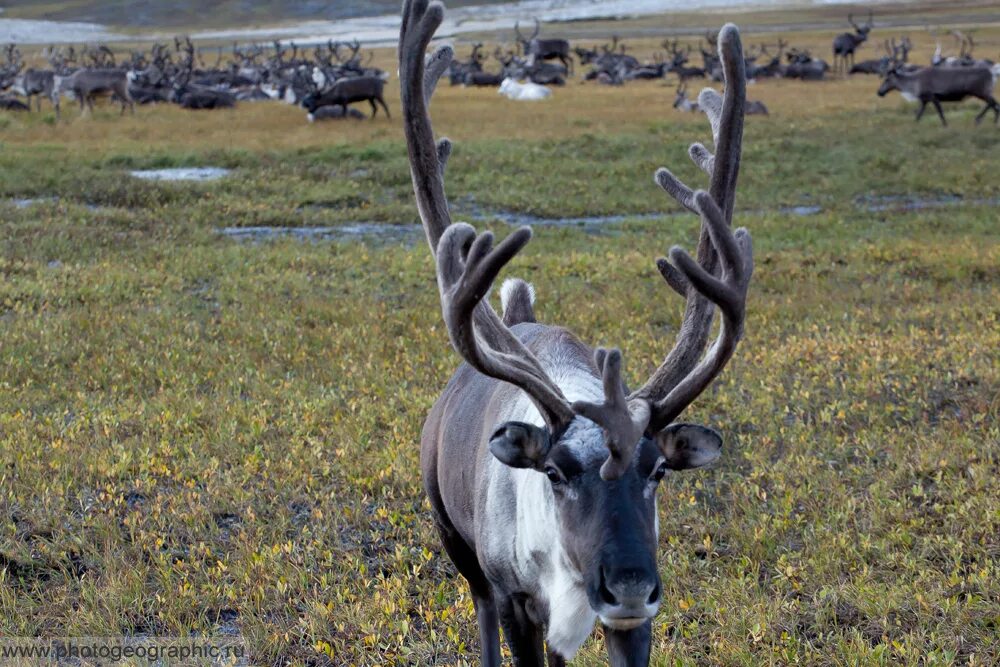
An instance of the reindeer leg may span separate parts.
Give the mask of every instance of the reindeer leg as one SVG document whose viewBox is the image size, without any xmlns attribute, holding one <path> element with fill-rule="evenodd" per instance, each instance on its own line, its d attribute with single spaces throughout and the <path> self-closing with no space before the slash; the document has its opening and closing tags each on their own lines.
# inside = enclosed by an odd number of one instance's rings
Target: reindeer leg
<svg viewBox="0 0 1000 667">
<path fill-rule="evenodd" d="M 499 619 L 497 610 L 492 597 L 479 597 L 473 594 L 474 607 L 476 612 L 479 629 L 482 664 L 486 667 L 501 667 L 501 654 L 499 634 Z"/>
<path fill-rule="evenodd" d="M 943 126 L 947 127 L 947 123 L 944 115 L 942 107 L 940 103 L 936 98 L 932 98 L 932 102 L 942 122 Z"/>
<path fill-rule="evenodd" d="M 642 625 L 632 630 L 622 631 L 616 630 L 605 626 L 605 641 L 609 657 L 609 662 L 612 667 L 636 667 L 648 665 L 651 651 L 651 621 L 647 621 Z"/>
<path fill-rule="evenodd" d="M 547 661 L 548 667 L 566 667 L 566 662 L 564 657 L 550 649 L 547 652 Z"/>
<path fill-rule="evenodd" d="M 979 114 L 975 118 L 975 124 L 979 125 L 987 112 L 991 110 L 993 106 L 989 100 L 986 100 L 986 104 Z"/>
<path fill-rule="evenodd" d="M 372 109 L 372 113 L 371 118 L 374 119 L 376 115 L 377 111 L 377 107 L 375 102 L 374 99 L 370 99 L 368 100 L 370 104 Z"/>
<path fill-rule="evenodd" d="M 927 103 L 926 101 L 921 100 L 919 109 L 916 115 L 916 121 L 920 121 L 921 118 L 925 110 Z"/>
<path fill-rule="evenodd" d="M 543 638 L 541 630 L 532 620 L 526 606 L 526 601 L 514 596 L 508 596 L 502 599 L 497 600 L 501 625 L 513 658 L 514 667 L 544 667 Z"/>
<path fill-rule="evenodd" d="M 386 103 L 382 97 L 378 97 L 377 100 L 381 105 L 384 110 L 387 117 L 391 119 L 391 116 L 388 108 L 386 104 Z"/>
</svg>

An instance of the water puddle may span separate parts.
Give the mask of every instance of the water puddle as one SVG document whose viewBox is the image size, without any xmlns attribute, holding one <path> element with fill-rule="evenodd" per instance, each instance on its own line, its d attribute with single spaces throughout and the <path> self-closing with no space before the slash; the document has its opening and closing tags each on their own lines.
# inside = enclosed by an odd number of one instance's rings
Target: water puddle
<svg viewBox="0 0 1000 667">
<path fill-rule="evenodd" d="M 26 198 L 14 198 L 8 201 L 16 208 L 19 209 L 24 209 L 32 207 L 32 206 L 58 202 L 59 198 L 52 196 L 50 197 Z"/>
<path fill-rule="evenodd" d="M 537 216 L 532 214 L 506 211 L 488 212 L 477 211 L 469 214 L 470 218 L 477 221 L 490 220 L 498 220 L 508 225 L 515 226 L 522 226 L 526 225 L 544 227 L 581 227 L 589 230 L 595 228 L 632 221 L 654 220 L 680 214 L 680 211 L 670 212 L 648 213 L 625 215 L 590 216 L 558 218 L 548 218 Z M 456 219 L 460 219 L 462 215 L 455 215 Z"/>
<path fill-rule="evenodd" d="M 131 176 L 144 180 L 155 181 L 188 181 L 201 182 L 219 179 L 231 173 L 230 169 L 214 167 L 188 167 L 184 168 L 170 168 L 154 170 L 134 170 L 129 172 Z"/>
<path fill-rule="evenodd" d="M 958 195 L 947 195 L 936 197 L 922 197 L 914 195 L 874 195 L 870 196 L 860 196 L 855 199 L 855 205 L 869 212 L 902 211 L 915 211 L 964 205 L 995 205 L 1000 204 L 1000 198 L 976 198 L 968 199 Z"/>
<path fill-rule="evenodd" d="M 399 242 L 412 243 L 423 238 L 422 228 L 418 225 L 365 222 L 356 222 L 333 226 L 280 226 L 226 227 L 216 230 L 223 236 L 237 241 L 254 243 L 288 238 L 301 241 L 317 242 L 322 241 L 357 241 L 372 240 L 380 242 Z M 613 235 L 621 232 L 606 227 L 627 222 L 655 220 L 691 214 L 680 210 L 653 213 L 555 218 L 540 217 L 532 214 L 507 211 L 485 211 L 481 209 L 463 211 L 455 210 L 454 217 L 455 221 L 468 220 L 479 224 L 497 221 L 513 227 L 523 226 L 578 229 L 590 235 Z M 780 209 L 782 213 L 804 216 L 820 213 L 823 209 L 818 206 L 798 206 Z M 746 212 L 750 215 L 764 213 L 768 211 Z"/>
<path fill-rule="evenodd" d="M 823 208 L 817 205 L 798 205 L 800 206 L 785 207 L 778 210 L 783 213 L 804 217 L 818 214 L 822 212 Z"/>
<path fill-rule="evenodd" d="M 242 242 L 261 242 L 289 238 L 302 241 L 355 241 L 366 240 L 412 242 L 422 239 L 422 227 L 415 225 L 399 225 L 380 223 L 352 223 L 339 226 L 313 227 L 227 227 L 217 230 L 221 235 Z"/>
</svg>

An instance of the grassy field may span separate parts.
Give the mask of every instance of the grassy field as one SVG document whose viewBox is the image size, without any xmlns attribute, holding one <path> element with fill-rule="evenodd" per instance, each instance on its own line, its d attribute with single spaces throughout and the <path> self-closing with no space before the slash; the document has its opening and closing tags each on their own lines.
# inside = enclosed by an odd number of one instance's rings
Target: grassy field
<svg viewBox="0 0 1000 667">
<path fill-rule="evenodd" d="M 475 663 L 477 650 L 471 600 L 434 534 L 418 474 L 418 440 L 423 418 L 458 361 L 441 323 L 431 259 L 418 235 L 400 241 L 239 243 L 218 233 L 219 227 L 416 223 L 394 86 L 390 86 L 393 120 L 306 126 L 302 111 L 275 103 L 204 114 L 157 107 L 120 120 L 111 108 L 90 118 L 0 115 L 0 592 L 0 635 L 240 634 L 257 664 L 412 665 Z M 744 343 L 719 382 L 686 415 L 723 431 L 727 450 L 716 469 L 676 476 L 661 490 L 662 609 L 655 622 L 654 665 L 991 665 L 1000 662 L 1000 179 L 1000 128 L 971 123 L 979 103 L 950 107 L 948 129 L 929 116 L 917 125 L 900 97 L 876 98 L 874 78 L 819 83 L 760 82 L 749 93 L 772 108 L 771 118 L 749 118 L 736 220 L 753 232 L 757 261 Z M 542 105 L 516 105 L 485 91 L 443 88 L 433 102 L 437 128 L 458 142 L 447 180 L 457 217 L 506 233 L 499 216 L 513 212 L 545 217 L 625 215 L 624 222 L 590 227 L 542 226 L 511 272 L 536 283 L 542 320 L 567 325 L 593 344 L 622 346 L 631 381 L 645 377 L 672 343 L 682 311 L 652 263 L 673 243 L 695 244 L 697 220 L 682 215 L 652 182 L 654 168 L 669 165 L 694 184 L 702 182 L 686 158 L 687 143 L 708 138 L 705 118 L 671 111 L 673 89 L 656 82 L 613 89 L 573 83 Z M 128 169 L 195 165 L 230 167 L 232 177 L 205 184 L 153 184 L 129 177 Z M 599 633 L 573 663 L 582 667 L 605 662 Z M 825 44 L 831 33 L 792 34 L 793 43 Z M 923 37 L 916 59 L 924 61 L 933 45 Z M 983 29 L 976 42 L 992 44 L 997 32 Z M 820 207 L 806 216 L 791 207 Z"/>
</svg>

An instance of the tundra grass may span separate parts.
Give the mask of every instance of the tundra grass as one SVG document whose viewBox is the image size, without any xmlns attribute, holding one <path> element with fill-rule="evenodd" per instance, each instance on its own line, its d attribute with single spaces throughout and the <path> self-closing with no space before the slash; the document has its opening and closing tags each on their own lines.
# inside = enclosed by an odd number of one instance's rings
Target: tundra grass
<svg viewBox="0 0 1000 667">
<path fill-rule="evenodd" d="M 266 104 L 213 115 L 141 108 L 134 119 L 103 110 L 86 118 L 4 117 L 0 197 L 45 199 L 24 208 L 0 205 L 0 635 L 209 635 L 236 630 L 250 648 L 253 664 L 414 665 L 476 663 L 472 600 L 438 543 L 420 485 L 417 448 L 422 420 L 458 362 L 441 323 L 432 263 L 424 243 L 235 242 L 216 233 L 224 225 L 334 225 L 351 221 L 416 222 L 398 120 L 309 126 L 295 109 Z M 761 83 L 750 92 L 772 106 L 772 118 L 749 118 L 737 220 L 753 232 L 756 260 L 744 343 L 722 377 L 684 416 L 722 430 L 726 452 L 717 468 L 670 477 L 660 492 L 662 607 L 653 627 L 655 665 L 988 665 L 1000 662 L 1000 394 L 1000 227 L 996 218 L 998 129 L 972 126 L 975 104 L 950 109 L 950 128 L 913 118 L 899 99 L 876 100 L 868 79 L 823 84 Z M 674 340 L 683 310 L 652 263 L 674 243 L 693 246 L 698 221 L 676 214 L 651 180 L 654 167 L 669 165 L 695 184 L 703 181 L 685 162 L 686 143 L 708 135 L 704 118 L 669 111 L 672 91 L 652 83 L 613 90 L 572 84 L 538 107 L 502 103 L 491 93 L 444 88 L 433 105 L 438 127 L 458 141 L 447 182 L 457 213 L 489 220 L 499 210 L 546 216 L 665 213 L 597 228 L 536 227 L 536 238 L 507 271 L 536 283 L 541 320 L 567 325 L 592 344 L 621 346 L 632 383 L 646 377 Z M 152 184 L 129 178 L 128 169 L 184 165 L 231 166 L 232 177 L 204 184 Z M 573 664 L 604 663 L 599 632 Z M 923 196 L 932 207 L 901 211 L 898 196 Z M 803 217 L 785 208 L 818 205 L 822 211 Z"/>
</svg>

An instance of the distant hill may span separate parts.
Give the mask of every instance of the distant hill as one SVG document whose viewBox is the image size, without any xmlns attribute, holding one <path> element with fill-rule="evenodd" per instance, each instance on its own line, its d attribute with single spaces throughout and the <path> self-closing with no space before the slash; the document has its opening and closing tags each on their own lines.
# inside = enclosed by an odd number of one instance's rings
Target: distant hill
<svg viewBox="0 0 1000 667">
<path fill-rule="evenodd" d="M 400 12 L 400 0 L 298 0 L 291 2 L 284 0 L 224 0 L 208 3 L 203 0 L 117 0 L 0 0 L 4 18 L 17 18 L 91 22 L 126 28 L 201 28 L 249 26 L 287 21 L 320 20 L 392 14 Z M 487 4 L 496 4 L 503 0 L 449 0 L 448 5 L 452 7 Z"/>
</svg>

